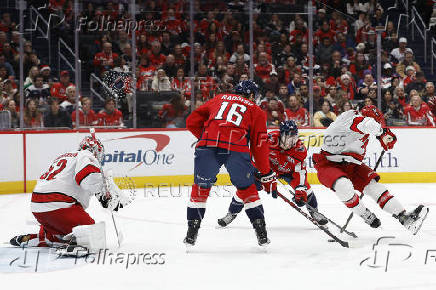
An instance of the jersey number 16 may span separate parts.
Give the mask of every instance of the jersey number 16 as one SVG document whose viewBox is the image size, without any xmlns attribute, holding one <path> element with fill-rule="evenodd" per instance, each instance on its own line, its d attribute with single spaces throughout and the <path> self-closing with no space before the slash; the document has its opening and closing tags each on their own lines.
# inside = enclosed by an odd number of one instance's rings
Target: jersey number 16
<svg viewBox="0 0 436 290">
<path fill-rule="evenodd" d="M 229 102 L 222 102 L 221 106 L 215 118 L 215 119 L 220 120 L 224 119 L 228 122 L 232 123 L 238 126 L 241 124 L 243 118 L 243 114 L 246 110 L 247 109 L 245 105 L 234 103 L 232 104 L 225 117 L 224 118 L 224 114 L 229 104 Z"/>
</svg>

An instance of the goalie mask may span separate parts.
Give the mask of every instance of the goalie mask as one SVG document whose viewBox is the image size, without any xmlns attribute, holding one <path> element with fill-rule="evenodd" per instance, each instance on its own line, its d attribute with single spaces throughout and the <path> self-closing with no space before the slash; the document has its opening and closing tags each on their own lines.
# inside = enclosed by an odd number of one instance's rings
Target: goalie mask
<svg viewBox="0 0 436 290">
<path fill-rule="evenodd" d="M 102 163 L 104 155 L 104 147 L 102 143 L 99 139 L 94 138 L 91 136 L 86 136 L 81 142 L 78 150 L 87 150 L 93 153 L 93 154 L 100 163 Z"/>
<path fill-rule="evenodd" d="M 285 121 L 280 123 L 280 139 L 279 144 L 282 149 L 287 150 L 293 148 L 296 144 L 298 140 L 298 128 L 296 124 L 293 120 L 288 120 L 290 121 Z"/>
</svg>

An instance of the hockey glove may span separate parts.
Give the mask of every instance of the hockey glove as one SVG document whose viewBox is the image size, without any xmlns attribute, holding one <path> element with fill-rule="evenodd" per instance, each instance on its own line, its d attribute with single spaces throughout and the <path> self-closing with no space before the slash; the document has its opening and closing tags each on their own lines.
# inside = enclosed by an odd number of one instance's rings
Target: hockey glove
<svg viewBox="0 0 436 290">
<path fill-rule="evenodd" d="M 379 136 L 375 137 L 380 140 L 381 145 L 385 151 L 389 150 L 393 148 L 395 143 L 396 143 L 397 139 L 396 135 L 388 128 L 383 128 L 383 133 Z"/>
<path fill-rule="evenodd" d="M 305 205 L 307 202 L 307 190 L 305 186 L 297 186 L 295 190 L 295 194 L 294 199 L 295 203 L 300 207 Z"/>
<path fill-rule="evenodd" d="M 259 173 L 257 177 L 260 182 L 262 186 L 263 190 L 265 190 L 268 194 L 271 193 L 273 198 L 277 198 L 278 194 L 277 189 L 277 179 L 276 174 L 272 169 L 269 173 L 265 174 L 261 174 Z"/>
</svg>

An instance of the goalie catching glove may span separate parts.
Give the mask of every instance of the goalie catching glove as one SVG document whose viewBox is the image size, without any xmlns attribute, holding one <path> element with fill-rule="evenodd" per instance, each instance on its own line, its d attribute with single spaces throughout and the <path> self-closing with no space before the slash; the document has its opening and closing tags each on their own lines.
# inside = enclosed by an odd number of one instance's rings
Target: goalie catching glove
<svg viewBox="0 0 436 290">
<path fill-rule="evenodd" d="M 132 202 L 134 198 L 134 192 L 130 190 L 126 191 L 121 190 L 113 180 L 111 172 L 109 170 L 108 174 L 104 174 L 104 181 L 106 186 L 103 186 L 102 192 L 97 194 L 96 195 L 103 208 L 107 208 L 111 210 L 116 211 L 126 206 Z M 107 188 L 106 190 L 103 189 Z"/>
<path fill-rule="evenodd" d="M 381 135 L 376 138 L 380 141 L 381 145 L 385 151 L 389 150 L 393 148 L 395 143 L 396 143 L 397 139 L 396 135 L 388 128 L 383 128 L 383 131 Z"/>
</svg>

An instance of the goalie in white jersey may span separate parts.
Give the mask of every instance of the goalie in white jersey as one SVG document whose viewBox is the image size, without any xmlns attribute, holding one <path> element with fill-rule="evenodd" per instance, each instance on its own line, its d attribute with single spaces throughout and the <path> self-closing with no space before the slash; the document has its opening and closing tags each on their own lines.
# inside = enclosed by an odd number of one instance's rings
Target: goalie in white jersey
<svg viewBox="0 0 436 290">
<path fill-rule="evenodd" d="M 324 138 L 324 143 L 319 154 L 313 154 L 314 165 L 317 171 L 318 178 L 322 184 L 333 190 L 341 201 L 357 215 L 363 218 L 371 227 L 376 228 L 380 226 L 380 220 L 371 212 L 365 206 L 360 199 L 355 190 L 373 198 L 383 210 L 389 213 L 408 229 L 416 234 L 427 214 L 428 208 L 421 205 L 408 214 L 396 197 L 391 194 L 383 184 L 378 183 L 380 176 L 373 170 L 362 162 L 365 156 L 368 142 L 371 135 L 376 136 L 384 150 L 392 149 L 397 140 L 395 134 L 388 128 L 383 128 L 384 119 L 382 113 L 373 105 L 363 107 L 360 113 L 354 110 L 344 112 L 327 128 Z"/>
<path fill-rule="evenodd" d="M 96 195 L 103 207 L 116 211 L 129 203 L 131 199 L 118 188 L 111 177 L 105 177 L 101 169 L 101 164 L 104 154 L 103 144 L 93 136 L 86 136 L 80 144 L 78 151 L 69 152 L 61 155 L 55 159 L 49 169 L 41 175 L 33 191 L 31 201 L 31 211 L 40 225 L 39 233 L 16 236 L 10 240 L 10 244 L 17 246 L 50 247 L 50 246 L 75 245 L 81 246 L 89 250 L 97 250 L 106 247 L 105 222 L 96 223 L 85 210 L 88 206 L 91 196 Z"/>
</svg>

